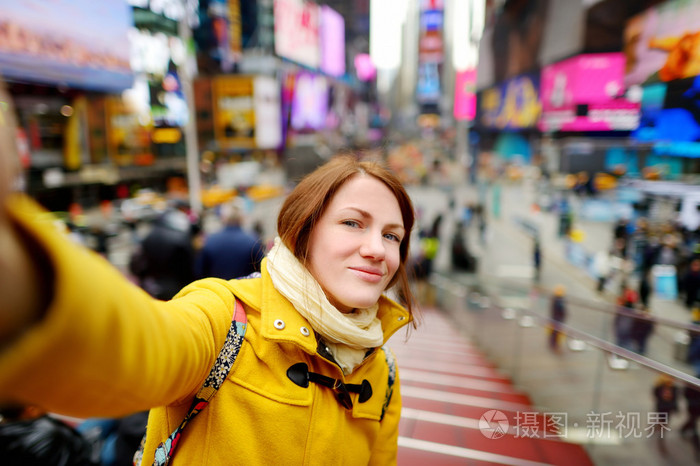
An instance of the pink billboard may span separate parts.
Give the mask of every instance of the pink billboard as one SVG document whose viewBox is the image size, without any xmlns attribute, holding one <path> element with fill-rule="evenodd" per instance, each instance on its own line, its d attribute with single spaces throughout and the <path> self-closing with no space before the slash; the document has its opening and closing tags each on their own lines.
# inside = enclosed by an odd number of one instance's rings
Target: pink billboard
<svg viewBox="0 0 700 466">
<path fill-rule="evenodd" d="M 614 53 L 588 54 L 578 56 L 544 67 L 541 74 L 541 91 L 542 111 L 539 126 L 542 131 L 596 131 L 635 130 L 639 123 L 640 104 L 626 99 L 624 83 L 625 59 L 623 53 Z"/>
<path fill-rule="evenodd" d="M 344 18 L 337 12 L 324 4 L 321 8 L 320 30 L 320 50 L 321 70 L 329 75 L 336 77 L 344 75 L 345 71 L 345 33 Z"/>
<path fill-rule="evenodd" d="M 454 107 L 453 113 L 456 120 L 460 120 L 473 121 L 476 115 L 476 70 L 472 69 L 461 71 L 456 72 Z"/>
</svg>

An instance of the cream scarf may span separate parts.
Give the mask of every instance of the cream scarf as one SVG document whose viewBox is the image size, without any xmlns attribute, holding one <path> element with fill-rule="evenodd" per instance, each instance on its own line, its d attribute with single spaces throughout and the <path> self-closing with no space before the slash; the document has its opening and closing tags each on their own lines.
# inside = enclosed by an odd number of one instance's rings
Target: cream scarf
<svg viewBox="0 0 700 466">
<path fill-rule="evenodd" d="M 316 332 L 321 335 L 325 343 L 345 374 L 351 373 L 362 361 L 368 349 L 381 346 L 383 342 L 383 334 L 381 322 L 377 317 L 378 303 L 367 309 L 356 309 L 351 313 L 343 314 L 330 303 L 320 285 L 307 269 L 277 237 L 267 257 L 267 268 L 275 288 L 292 303 L 295 308 L 311 325 Z"/>
</svg>

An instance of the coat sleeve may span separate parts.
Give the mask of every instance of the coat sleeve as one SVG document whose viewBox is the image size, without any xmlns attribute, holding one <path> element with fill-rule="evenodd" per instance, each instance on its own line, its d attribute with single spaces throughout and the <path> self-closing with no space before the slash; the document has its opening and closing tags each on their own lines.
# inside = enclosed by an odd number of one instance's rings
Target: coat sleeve
<svg viewBox="0 0 700 466">
<path fill-rule="evenodd" d="M 234 305 L 233 295 L 222 280 L 202 280 L 185 288 L 172 300 L 167 302 L 154 299 L 131 282 L 103 258 L 73 243 L 46 220 L 46 213 L 30 200 L 25 199 L 10 206 L 10 215 L 47 255 L 53 274 L 51 301 L 42 320 L 0 350 L 0 403 L 11 401 L 38 405 L 50 411 L 79 417 L 98 416 L 117 416 L 158 406 L 183 402 L 195 392 L 205 378 L 225 339 Z"/>
</svg>

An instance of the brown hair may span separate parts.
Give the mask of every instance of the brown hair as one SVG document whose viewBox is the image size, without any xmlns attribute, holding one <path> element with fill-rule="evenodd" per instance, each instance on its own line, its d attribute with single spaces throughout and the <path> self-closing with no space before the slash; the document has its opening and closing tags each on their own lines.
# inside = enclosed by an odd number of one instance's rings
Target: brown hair
<svg viewBox="0 0 700 466">
<path fill-rule="evenodd" d="M 277 226 L 278 233 L 282 241 L 302 264 L 308 264 L 309 240 L 313 228 L 340 187 L 353 177 L 362 174 L 374 177 L 387 186 L 397 199 L 401 212 L 405 234 L 400 246 L 400 264 L 394 276 L 390 282 L 389 287 L 398 284 L 398 293 L 409 313 L 413 315 L 413 297 L 411 292 L 406 269 L 411 229 L 414 223 L 414 212 L 411 200 L 401 183 L 391 172 L 378 162 L 362 161 L 351 155 L 343 155 L 335 157 L 303 178 L 288 196 L 282 206 L 278 217 Z"/>
</svg>

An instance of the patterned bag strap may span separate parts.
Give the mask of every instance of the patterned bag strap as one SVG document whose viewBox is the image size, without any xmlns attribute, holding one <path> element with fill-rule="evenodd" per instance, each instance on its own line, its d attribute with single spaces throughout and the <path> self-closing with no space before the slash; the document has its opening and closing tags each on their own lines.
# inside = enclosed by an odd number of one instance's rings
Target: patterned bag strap
<svg viewBox="0 0 700 466">
<path fill-rule="evenodd" d="M 164 442 L 160 443 L 155 451 L 153 466 L 162 466 L 167 465 L 174 454 L 184 429 L 193 418 L 206 407 L 227 377 L 233 365 L 240 350 L 246 330 L 247 322 L 245 311 L 239 300 L 235 298 L 235 309 L 232 317 L 232 321 L 224 344 L 206 380 L 195 396 L 188 412 L 179 425 Z M 142 459 L 146 436 L 145 434 L 140 446 L 134 457 L 134 466 L 140 466 Z"/>
<path fill-rule="evenodd" d="M 384 352 L 385 358 L 388 368 L 388 384 L 387 388 L 380 418 L 380 422 L 382 420 L 389 405 L 393 392 L 393 388 L 396 377 L 396 363 L 395 356 L 392 351 L 388 347 L 384 346 L 381 350 Z"/>
</svg>

